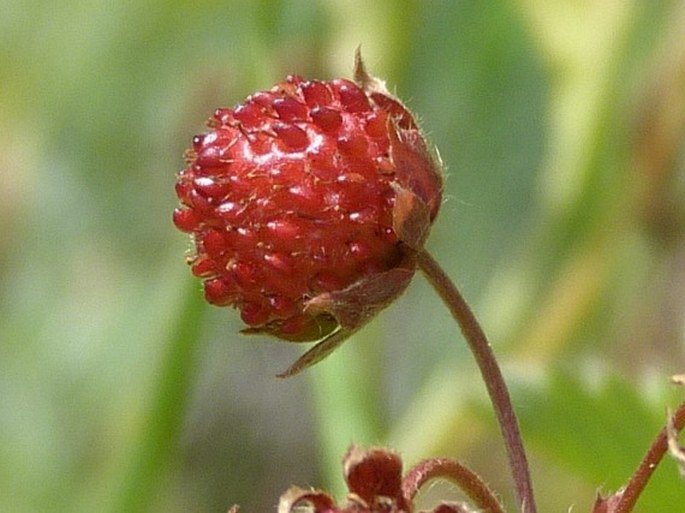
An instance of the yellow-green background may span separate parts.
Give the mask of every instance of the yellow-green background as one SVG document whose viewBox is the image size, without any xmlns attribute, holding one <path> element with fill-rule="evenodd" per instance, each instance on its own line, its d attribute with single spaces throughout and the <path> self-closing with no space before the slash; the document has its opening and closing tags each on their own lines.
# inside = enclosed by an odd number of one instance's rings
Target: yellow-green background
<svg viewBox="0 0 685 513">
<path fill-rule="evenodd" d="M 598 488 L 611 492 L 625 482 L 672 407 L 685 395 L 668 383 L 669 375 L 685 371 L 685 4 L 679 0 L 192 1 L 4 0 L 0 20 L 0 508 L 4 512 L 222 512 L 236 502 L 248 513 L 273 512 L 280 493 L 293 484 L 343 490 L 338 461 L 349 443 L 385 443 L 401 451 L 407 465 L 430 455 L 455 455 L 475 467 L 511 505 L 510 481 L 500 440 L 475 365 L 444 308 L 419 274 L 406 294 L 327 361 L 286 382 L 274 378 L 303 348 L 241 335 L 236 312 L 206 306 L 183 261 L 189 241 L 171 225 L 174 175 L 183 165 L 182 152 L 216 106 L 235 103 L 291 73 L 320 78 L 350 75 L 354 48 L 361 44 L 369 68 L 415 110 L 447 166 L 445 202 L 427 246 L 469 297 L 503 362 L 528 445 L 541 511 L 588 511 Z M 637 511 L 674 512 L 685 503 L 685 483 L 668 457 Z"/>
</svg>

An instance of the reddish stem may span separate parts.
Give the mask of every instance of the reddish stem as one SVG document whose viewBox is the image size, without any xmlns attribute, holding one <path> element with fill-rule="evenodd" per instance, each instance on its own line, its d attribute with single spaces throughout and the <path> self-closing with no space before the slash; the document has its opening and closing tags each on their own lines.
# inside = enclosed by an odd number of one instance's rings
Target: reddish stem
<svg viewBox="0 0 685 513">
<path fill-rule="evenodd" d="M 505 513 L 504 509 L 486 483 L 475 473 L 467 467 L 455 460 L 444 458 L 433 458 L 422 461 L 413 467 L 403 480 L 402 485 L 403 494 L 408 503 L 412 503 L 415 495 L 426 482 L 434 478 L 441 478 L 451 480 L 463 490 L 482 511 L 489 513 Z"/>
<path fill-rule="evenodd" d="M 438 293 L 459 325 L 480 370 L 489 394 L 503 436 L 511 470 L 515 484 L 516 494 L 523 513 L 537 513 L 527 459 L 517 420 L 506 384 L 489 342 L 474 314 L 457 288 L 440 266 L 427 251 L 423 250 L 418 255 L 418 264 L 431 284 Z"/>
<path fill-rule="evenodd" d="M 648 450 L 638 467 L 631 477 L 622 494 L 615 508 L 613 513 L 630 513 L 633 509 L 641 494 L 647 485 L 649 480 L 668 449 L 668 430 L 665 426 L 659 433 Z M 685 401 L 679 405 L 671 417 L 673 429 L 679 433 L 685 426 Z"/>
</svg>

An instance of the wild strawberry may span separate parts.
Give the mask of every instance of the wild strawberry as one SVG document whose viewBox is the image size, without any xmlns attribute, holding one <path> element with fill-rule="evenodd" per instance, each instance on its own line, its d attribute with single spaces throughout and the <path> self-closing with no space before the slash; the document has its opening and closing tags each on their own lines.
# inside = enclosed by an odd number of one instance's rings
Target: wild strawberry
<svg viewBox="0 0 685 513">
<path fill-rule="evenodd" d="M 238 307 L 249 333 L 268 333 L 289 341 L 323 340 L 287 372 L 294 373 L 324 356 L 404 290 L 416 270 L 415 255 L 421 248 L 441 202 L 442 176 L 411 113 L 400 101 L 388 93 L 383 83 L 367 74 L 357 54 L 354 82 L 344 79 L 321 81 L 292 76 L 267 91 L 256 92 L 234 108 L 219 108 L 208 122 L 211 132 L 194 137 L 192 148 L 186 152 L 187 167 L 179 173 L 175 189 L 182 206 L 174 211 L 175 226 L 193 236 L 195 251 L 188 261 L 194 274 L 204 280 L 205 298 L 214 305 Z"/>
</svg>

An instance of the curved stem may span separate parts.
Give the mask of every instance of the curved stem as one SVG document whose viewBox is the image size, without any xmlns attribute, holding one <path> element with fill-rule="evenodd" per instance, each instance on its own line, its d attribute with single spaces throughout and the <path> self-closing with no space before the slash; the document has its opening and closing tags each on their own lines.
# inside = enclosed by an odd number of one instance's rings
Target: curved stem
<svg viewBox="0 0 685 513">
<path fill-rule="evenodd" d="M 459 325 L 480 370 L 489 394 L 504 440 L 510 467 L 515 481 L 516 493 L 522 513 L 536 513 L 536 508 L 528 463 L 517 420 L 506 384 L 489 342 L 472 311 L 457 288 L 440 266 L 427 251 L 423 250 L 418 254 L 418 264 Z"/>
<path fill-rule="evenodd" d="M 423 461 L 414 466 L 403 480 L 402 485 L 402 490 L 407 502 L 411 504 L 415 495 L 424 484 L 431 479 L 436 478 L 449 479 L 459 486 L 473 501 L 479 508 L 488 513 L 506 513 L 502 506 L 486 483 L 475 473 L 467 467 L 455 460 L 444 458 L 432 458 Z"/>
<path fill-rule="evenodd" d="M 638 499 L 658 465 L 668 449 L 668 425 L 661 430 L 643 458 L 638 467 L 628 482 L 614 510 L 614 513 L 628 513 L 632 511 Z M 669 420 L 673 429 L 677 432 L 681 431 L 685 426 L 685 401 L 678 407 Z"/>
</svg>

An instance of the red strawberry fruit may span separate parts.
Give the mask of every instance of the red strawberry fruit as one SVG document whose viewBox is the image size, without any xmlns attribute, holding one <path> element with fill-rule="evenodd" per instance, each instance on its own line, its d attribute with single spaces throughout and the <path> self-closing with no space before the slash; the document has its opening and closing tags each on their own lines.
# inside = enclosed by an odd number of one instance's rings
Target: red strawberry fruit
<svg viewBox="0 0 685 513">
<path fill-rule="evenodd" d="M 383 83 L 367 74 L 358 53 L 354 80 L 317 81 L 291 76 L 267 91 L 256 92 L 234 108 L 219 108 L 208 122 L 211 132 L 194 137 L 192 148 L 186 152 L 187 167 L 179 173 L 175 190 L 182 205 L 173 212 L 177 228 L 192 235 L 195 253 L 188 259 L 193 273 L 204 280 L 204 295 L 211 304 L 237 307 L 249 333 L 268 333 L 289 341 L 322 341 L 285 373 L 292 374 L 322 358 L 404 290 L 416 270 L 415 255 L 421 249 L 441 202 L 442 173 L 411 113 L 398 99 L 388 93 Z"/>
</svg>

